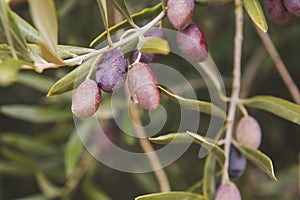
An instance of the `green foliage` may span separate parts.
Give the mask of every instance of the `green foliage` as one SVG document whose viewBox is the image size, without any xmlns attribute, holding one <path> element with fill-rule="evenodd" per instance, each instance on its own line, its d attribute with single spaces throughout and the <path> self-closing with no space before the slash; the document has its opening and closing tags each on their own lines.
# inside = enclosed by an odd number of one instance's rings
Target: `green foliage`
<svg viewBox="0 0 300 200">
<path fill-rule="evenodd" d="M 181 199 L 190 200 L 204 200 L 204 197 L 200 195 L 192 193 L 186 192 L 171 192 L 167 193 L 162 193 L 152 194 L 141 196 L 134 199 L 137 200 L 183 200 Z"/>
<path fill-rule="evenodd" d="M 268 27 L 263 11 L 261 6 L 259 0 L 243 0 L 243 4 L 248 14 L 253 21 L 263 32 L 267 32 L 268 31 Z"/>
<path fill-rule="evenodd" d="M 146 37 L 138 43 L 137 48 L 142 54 L 148 54 L 155 53 L 163 55 L 168 55 L 170 50 L 169 47 L 168 41 L 155 37 Z"/>
</svg>

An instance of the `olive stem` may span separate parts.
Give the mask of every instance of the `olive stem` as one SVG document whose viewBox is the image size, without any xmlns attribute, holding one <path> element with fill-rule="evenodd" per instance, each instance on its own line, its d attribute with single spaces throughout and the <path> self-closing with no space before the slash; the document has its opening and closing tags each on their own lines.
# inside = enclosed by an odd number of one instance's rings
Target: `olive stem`
<svg viewBox="0 0 300 200">
<path fill-rule="evenodd" d="M 239 98 L 241 78 L 241 61 L 242 51 L 243 29 L 243 8 L 241 0 L 235 0 L 235 23 L 236 29 L 235 27 L 234 50 L 234 63 L 232 88 L 232 92 L 229 107 L 227 118 L 227 126 L 225 138 L 225 143 L 224 147 L 225 155 L 225 162 L 223 167 L 222 178 L 222 184 L 225 184 L 231 181 L 230 180 L 228 173 L 229 161 L 229 157 L 230 147 L 232 139 L 233 128 L 235 117 L 237 106 L 239 102 Z"/>
<path fill-rule="evenodd" d="M 115 43 L 114 43 L 112 47 L 107 46 L 101 49 L 82 55 L 72 58 L 64 60 L 65 67 L 66 66 L 70 66 L 79 65 L 86 60 L 93 57 L 107 52 L 124 45 L 133 40 L 143 35 L 147 30 L 155 25 L 163 19 L 165 15 L 165 11 L 162 11 L 161 13 L 157 15 L 154 19 L 144 26 L 140 28 L 139 27 L 139 31 L 137 31 L 131 35 L 126 38 Z M 52 68 L 57 68 L 62 66 L 52 63 L 35 63 L 36 69 L 37 67 L 36 71 L 41 72 L 45 69 Z"/>
<path fill-rule="evenodd" d="M 270 55 L 278 71 L 289 91 L 292 97 L 296 103 L 300 105 L 300 93 L 298 88 L 296 84 L 291 76 L 288 71 L 277 50 L 270 37 L 267 33 L 262 32 L 259 28 L 254 25 L 255 28 L 262 41 L 263 42 L 266 49 Z"/>
</svg>

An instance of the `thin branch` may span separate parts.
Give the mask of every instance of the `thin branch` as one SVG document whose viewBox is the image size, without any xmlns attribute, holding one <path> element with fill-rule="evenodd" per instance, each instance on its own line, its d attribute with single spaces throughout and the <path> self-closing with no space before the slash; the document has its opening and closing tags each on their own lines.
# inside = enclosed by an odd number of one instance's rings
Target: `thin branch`
<svg viewBox="0 0 300 200">
<path fill-rule="evenodd" d="M 107 46 L 101 49 L 97 50 L 94 51 L 87 54 L 82 55 L 72 58 L 64 60 L 64 62 L 66 66 L 70 66 L 79 65 L 84 61 L 95 56 L 102 54 L 124 45 L 133 40 L 143 35 L 147 30 L 155 25 L 162 20 L 165 15 L 164 11 L 161 12 L 161 13 L 157 15 L 154 19 L 144 26 L 140 28 L 134 33 L 126 38 L 115 43 L 114 43 L 112 47 Z M 36 68 L 37 66 L 37 71 L 41 72 L 46 69 L 51 68 L 56 68 L 61 67 L 56 64 L 52 63 L 35 63 Z"/>
<path fill-rule="evenodd" d="M 140 114 L 138 110 L 137 105 L 131 102 L 130 103 L 129 107 L 131 114 L 132 118 L 134 122 L 134 127 L 136 134 L 139 138 L 139 141 L 141 146 L 143 150 L 146 154 L 151 164 L 153 169 L 159 169 L 154 171 L 154 173 L 160 186 L 161 193 L 162 192 L 168 192 L 170 191 L 170 187 L 168 179 L 159 159 L 152 146 L 147 138 L 147 136 L 142 126 L 142 123 L 140 118 Z"/>
<path fill-rule="evenodd" d="M 235 27 L 234 49 L 234 63 L 233 76 L 232 91 L 229 108 L 227 118 L 227 126 L 225 138 L 225 143 L 224 147 L 225 155 L 225 161 L 223 169 L 222 178 L 222 184 L 224 184 L 230 181 L 229 178 L 228 172 L 229 162 L 229 155 L 232 137 L 233 128 L 236 110 L 239 99 L 241 72 L 241 61 L 242 51 L 243 29 L 243 8 L 241 0 L 235 0 L 235 23 L 236 29 Z"/>
<path fill-rule="evenodd" d="M 265 46 L 271 57 L 279 73 L 288 89 L 291 94 L 292 97 L 296 103 L 300 105 L 300 94 L 299 90 L 297 86 L 293 80 L 287 69 L 273 43 L 268 34 L 263 32 L 257 27 L 254 25 L 255 28 L 257 32 Z"/>
</svg>

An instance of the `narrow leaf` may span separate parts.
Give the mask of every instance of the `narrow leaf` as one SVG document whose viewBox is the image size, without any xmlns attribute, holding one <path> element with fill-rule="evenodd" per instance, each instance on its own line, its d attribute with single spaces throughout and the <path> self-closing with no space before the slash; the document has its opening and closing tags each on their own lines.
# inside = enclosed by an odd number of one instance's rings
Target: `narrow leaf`
<svg viewBox="0 0 300 200">
<path fill-rule="evenodd" d="M 247 106 L 260 109 L 267 111 L 294 123 L 300 125 L 300 106 L 298 105 L 283 99 L 271 96 L 256 96 L 249 99 L 242 100 L 242 103 Z"/>
<path fill-rule="evenodd" d="M 56 64 L 63 65 L 62 61 L 57 54 L 58 32 L 58 25 L 55 5 L 53 0 L 42 0 L 44 1 L 36 0 L 29 0 L 30 9 L 31 15 L 33 19 L 35 25 L 41 33 L 42 39 L 39 43 L 40 49 L 41 47 L 41 52 L 44 57 L 46 60 Z"/>
<path fill-rule="evenodd" d="M 26 62 L 19 60 L 11 59 L 7 59 L 5 60 L 0 61 L 0 86 L 2 87 L 6 87 L 10 85 L 16 81 L 19 71 L 22 66 L 27 64 Z"/>
<path fill-rule="evenodd" d="M 106 29 L 107 32 L 109 27 L 108 19 L 107 4 L 107 0 L 97 0 L 98 5 L 101 13 L 102 19 Z"/>
<path fill-rule="evenodd" d="M 223 118 L 225 117 L 225 113 L 222 109 L 215 105 L 209 102 L 202 101 L 190 99 L 187 99 L 174 94 L 170 92 L 163 88 L 164 87 L 159 86 L 159 89 L 166 95 L 171 99 L 177 103 L 189 109 L 204 113 L 213 115 L 218 117 Z"/>
<path fill-rule="evenodd" d="M 11 162 L 0 161 L 0 174 L 13 175 L 21 176 L 22 175 L 28 175 L 29 171 L 25 168 L 23 168 L 25 167 L 18 164 Z"/>
<path fill-rule="evenodd" d="M 136 25 L 135 25 L 131 16 L 127 5 L 126 0 L 112 0 L 113 3 L 115 8 L 125 17 L 131 26 L 136 27 Z"/>
<path fill-rule="evenodd" d="M 143 10 L 132 15 L 133 20 L 137 23 L 142 22 L 143 22 L 147 19 L 151 20 L 152 19 L 163 10 L 162 9 L 161 3 L 158 4 L 153 7 L 147 8 L 146 8 Z M 127 20 L 125 20 L 121 22 L 111 27 L 110 27 L 108 31 L 111 33 L 115 32 L 123 28 L 126 28 L 129 24 Z M 105 31 L 102 33 L 90 43 L 90 46 L 93 46 L 103 38 L 107 35 L 107 31 Z"/>
<path fill-rule="evenodd" d="M 219 147 L 214 144 L 203 137 L 197 134 L 189 132 L 185 132 L 187 133 L 172 133 L 160 136 L 153 138 L 149 138 L 150 141 L 155 143 L 158 144 L 167 144 L 171 142 L 173 143 L 171 144 L 178 144 L 195 142 L 201 145 L 208 150 L 212 150 L 212 152 L 218 159 L 221 165 L 224 163 L 225 158 L 223 150 Z"/>
<path fill-rule="evenodd" d="M 195 3 L 198 3 L 203 5 L 214 6 L 223 6 L 232 2 L 234 1 L 232 0 L 195 0 Z"/>
<path fill-rule="evenodd" d="M 11 14 L 19 28 L 20 31 L 23 36 L 28 43 L 34 43 L 36 44 L 41 40 L 41 36 L 39 32 L 30 24 L 17 14 L 15 12 L 11 11 Z"/>
<path fill-rule="evenodd" d="M 206 159 L 204 167 L 203 176 L 203 188 L 202 186 L 204 196 L 206 200 L 212 200 L 214 199 L 215 187 L 215 172 L 216 162 L 215 158 L 213 154 L 209 154 Z"/>
<path fill-rule="evenodd" d="M 211 150 L 212 152 L 216 157 L 216 158 L 222 167 L 223 163 L 224 164 L 225 159 L 225 155 L 223 150 L 218 146 L 217 145 L 210 142 L 205 139 L 205 138 L 200 135 L 187 131 L 187 134 L 191 136 L 194 140 L 208 150 Z"/>
<path fill-rule="evenodd" d="M 72 114 L 69 110 L 65 110 L 48 107 L 31 106 L 25 105 L 6 105 L 0 107 L 0 111 L 1 113 L 10 117 L 28 122 L 35 123 L 48 123 L 63 120 L 72 118 Z"/>
<path fill-rule="evenodd" d="M 236 146 L 242 154 L 254 164 L 267 174 L 269 177 L 276 181 L 277 181 L 276 177 L 275 176 L 272 161 L 269 157 L 260 151 L 255 149 L 249 148 L 244 146 L 236 145 Z"/>
<path fill-rule="evenodd" d="M 268 27 L 263 11 L 260 3 L 259 0 L 243 0 L 243 4 L 248 14 L 253 21 L 263 32 L 267 32 L 268 28 Z"/>
<path fill-rule="evenodd" d="M 86 61 L 75 69 L 63 77 L 52 86 L 47 95 L 47 96 L 51 96 L 64 93 L 74 89 L 75 83 L 79 83 L 83 81 L 88 73 L 91 66 L 95 59 L 96 58 L 93 58 Z"/>
<path fill-rule="evenodd" d="M 44 1 L 36 0 L 29 0 L 30 10 L 31 15 L 34 23 L 40 32 L 43 38 L 43 39 L 53 52 L 56 52 L 56 46 L 58 42 L 58 27 L 55 4 L 53 0 L 42 0 Z"/>
<path fill-rule="evenodd" d="M 185 192 L 169 192 L 165 193 L 157 193 L 140 196 L 134 199 L 137 200 L 205 200 L 205 198 L 201 195 L 193 193 Z"/>
<path fill-rule="evenodd" d="M 38 91 L 45 93 L 47 93 L 51 87 L 55 82 L 55 80 L 49 77 L 39 75 L 35 73 L 19 73 L 17 79 L 17 83 L 19 83 L 35 89 Z"/>
<path fill-rule="evenodd" d="M 141 41 L 139 42 L 137 47 L 142 54 L 150 54 L 155 53 L 164 55 L 168 55 L 170 51 L 169 45 L 167 40 L 161 39 L 162 38 L 152 37 L 146 37 Z"/>
<path fill-rule="evenodd" d="M 32 154 L 45 156 L 48 155 L 52 155 L 56 154 L 58 149 L 51 145 L 43 141 L 40 141 L 31 137 L 26 136 L 22 134 L 10 133 L 2 133 L 1 136 L 0 140 L 2 143 L 7 145 L 18 149 L 24 152 L 32 153 Z"/>
</svg>

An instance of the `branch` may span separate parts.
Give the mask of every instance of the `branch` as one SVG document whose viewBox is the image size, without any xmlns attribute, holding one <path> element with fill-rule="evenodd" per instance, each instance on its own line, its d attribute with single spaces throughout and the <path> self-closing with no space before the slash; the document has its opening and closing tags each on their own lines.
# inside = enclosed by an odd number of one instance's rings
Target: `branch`
<svg viewBox="0 0 300 200">
<path fill-rule="evenodd" d="M 160 21 L 162 20 L 165 15 L 165 11 L 162 11 L 161 13 L 157 15 L 154 19 L 144 26 L 140 28 L 136 29 L 137 31 L 131 35 L 126 38 L 115 43 L 114 43 L 112 47 L 107 46 L 101 49 L 97 50 L 94 51 L 87 54 L 82 55 L 72 58 L 64 60 L 65 65 L 68 66 L 80 65 L 83 62 L 88 59 L 107 52 L 124 45 L 133 40 L 143 35 L 147 30 L 155 25 Z M 42 71 L 49 68 L 56 68 L 61 67 L 56 64 L 52 63 L 35 63 L 36 68 L 37 66 L 37 71 Z"/>
<path fill-rule="evenodd" d="M 236 110 L 239 100 L 240 85 L 241 73 L 241 61 L 242 51 L 243 29 L 243 8 L 241 0 L 235 0 L 235 26 L 236 24 L 234 43 L 234 64 L 233 75 L 232 92 L 230 102 L 227 119 L 227 126 L 225 138 L 225 144 L 224 148 L 225 154 L 225 161 L 223 169 L 222 178 L 222 184 L 224 184 L 230 181 L 229 178 L 228 172 L 229 162 L 229 155 L 232 137 L 233 128 Z"/>
<path fill-rule="evenodd" d="M 263 33 L 259 28 L 254 25 L 255 28 L 257 32 L 265 46 L 271 57 L 279 73 L 288 89 L 292 96 L 292 97 L 296 103 L 300 105 L 300 94 L 299 90 L 297 86 L 293 80 L 286 67 L 281 58 L 272 41 L 267 33 Z"/>
<path fill-rule="evenodd" d="M 135 123 L 133 123 L 134 128 L 137 136 L 139 137 L 139 141 L 142 148 L 148 157 L 148 158 L 153 169 L 159 169 L 155 171 L 154 172 L 154 173 L 159 183 L 161 192 L 168 192 L 170 191 L 170 187 L 165 171 L 164 171 L 160 161 L 152 146 L 147 138 L 147 136 L 142 126 L 142 122 L 141 121 L 139 112 L 137 106 L 133 103 L 131 101 L 129 107 L 132 118 Z"/>
</svg>

